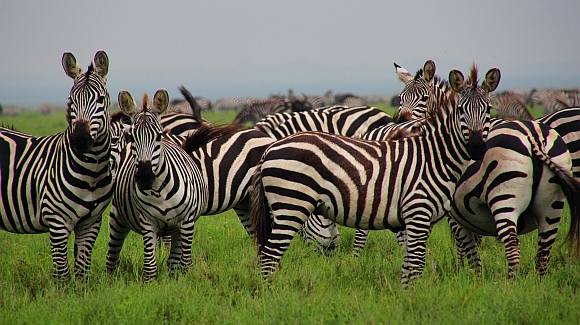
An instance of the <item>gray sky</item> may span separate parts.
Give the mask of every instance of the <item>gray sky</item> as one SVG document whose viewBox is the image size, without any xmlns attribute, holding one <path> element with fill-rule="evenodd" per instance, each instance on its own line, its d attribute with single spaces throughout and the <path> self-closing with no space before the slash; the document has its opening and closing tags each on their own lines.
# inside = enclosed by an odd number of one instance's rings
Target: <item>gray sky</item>
<svg viewBox="0 0 580 325">
<path fill-rule="evenodd" d="M 480 66 L 480 76 L 495 65 L 501 69 L 502 75 L 499 89 L 580 86 L 580 0 L 526 1 L 493 0 L 483 1 L 342 1 L 295 0 L 291 1 L 220 0 L 204 1 L 55 1 L 3 0 L 0 4 L 0 103 L 30 105 L 44 103 L 65 104 L 72 82 L 63 72 L 61 58 L 64 51 L 72 52 L 83 69 L 87 67 L 97 50 L 104 49 L 110 58 L 108 89 L 114 102 L 119 90 L 126 89 L 139 99 L 144 91 L 152 94 L 159 88 L 167 88 L 172 98 L 179 97 L 178 86 L 183 84 L 195 95 L 213 99 L 231 95 L 265 97 L 272 93 L 284 93 L 291 87 L 296 93 L 321 94 L 330 89 L 339 92 L 386 95 L 400 91 L 403 86 L 397 79 L 391 62 L 395 61 L 413 73 L 429 59 L 436 61 L 437 74 L 446 79 L 450 69 L 457 68 L 466 73 L 472 61 Z"/>
</svg>

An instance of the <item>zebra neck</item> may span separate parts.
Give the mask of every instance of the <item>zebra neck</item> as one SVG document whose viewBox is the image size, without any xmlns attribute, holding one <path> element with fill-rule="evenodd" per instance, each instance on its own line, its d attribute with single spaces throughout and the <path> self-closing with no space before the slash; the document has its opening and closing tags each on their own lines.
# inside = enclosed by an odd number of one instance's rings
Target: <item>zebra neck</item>
<svg viewBox="0 0 580 325">
<path fill-rule="evenodd" d="M 94 171 L 101 170 L 104 168 L 108 168 L 110 160 L 111 146 L 111 139 L 110 132 L 104 132 L 101 136 L 97 138 L 95 142 L 89 151 L 85 153 L 79 153 L 72 149 L 70 139 L 72 131 L 70 127 L 64 132 L 63 139 L 63 145 L 69 157 L 75 164 Z"/>
</svg>

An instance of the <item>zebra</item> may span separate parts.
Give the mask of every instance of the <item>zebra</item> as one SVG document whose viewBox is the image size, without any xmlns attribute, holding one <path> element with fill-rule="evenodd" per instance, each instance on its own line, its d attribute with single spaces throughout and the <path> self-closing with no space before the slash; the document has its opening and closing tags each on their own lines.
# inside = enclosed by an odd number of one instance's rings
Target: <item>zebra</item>
<svg viewBox="0 0 580 325">
<path fill-rule="evenodd" d="M 421 274 L 425 264 L 426 243 L 432 224 L 439 220 L 449 208 L 456 182 L 470 159 L 478 159 L 483 155 L 490 117 L 489 93 L 497 88 L 500 78 L 499 68 L 489 70 L 481 86 L 477 86 L 477 70 L 474 65 L 467 81 L 459 70 L 451 70 L 449 79 L 452 89 L 461 95 L 456 103 L 454 96 L 442 98 L 432 106 L 429 117 L 424 120 L 422 135 L 391 141 L 371 141 L 318 132 L 304 132 L 289 136 L 274 143 L 266 150 L 252 179 L 250 214 L 252 229 L 256 230 L 262 276 L 267 279 L 275 270 L 295 234 L 314 211 L 345 226 L 366 229 L 389 229 L 397 231 L 406 228 L 405 249 L 401 280 L 402 286 L 407 287 L 410 281 Z"/>
<path fill-rule="evenodd" d="M 427 60 L 422 69 L 419 69 L 414 76 L 394 61 L 395 72 L 401 82 L 406 84 L 399 96 L 399 109 L 395 117 L 396 124 L 383 126 L 372 130 L 363 136 L 362 139 L 384 141 L 403 136 L 409 136 L 414 134 L 415 123 L 425 117 L 427 108 L 430 103 L 438 100 L 443 97 L 451 96 L 451 89 L 448 82 L 436 75 L 436 66 L 434 60 Z M 355 233 L 353 247 L 354 256 L 358 257 L 366 244 L 369 232 L 367 229 L 357 229 Z M 397 240 L 400 245 L 404 245 L 404 230 L 397 232 Z"/>
<path fill-rule="evenodd" d="M 251 97 L 224 97 L 216 100 L 213 106 L 213 110 L 216 112 L 224 112 L 230 110 L 238 111 L 239 110 L 246 105 L 249 105 L 255 101 L 255 99 Z"/>
<path fill-rule="evenodd" d="M 526 104 L 523 98 L 519 95 L 515 93 L 511 92 L 507 92 L 497 96 L 497 118 L 504 119 L 514 119 L 524 121 L 528 121 L 534 119 Z"/>
<path fill-rule="evenodd" d="M 530 96 L 531 100 L 533 104 L 541 104 L 543 107 L 544 114 L 548 114 L 564 108 L 574 106 L 570 103 L 569 99 L 563 91 L 555 89 L 543 89 L 534 91 Z"/>
<path fill-rule="evenodd" d="M 384 125 L 393 125 L 391 117 L 378 108 L 365 106 L 358 107 L 332 106 L 303 112 L 275 114 L 269 116 L 257 123 L 254 128 L 267 134 L 273 139 L 278 140 L 295 133 L 306 131 L 319 131 L 347 136 L 359 137 L 371 130 Z M 300 232 L 305 241 L 316 243 L 326 253 L 331 253 L 338 244 L 340 237 L 336 225 L 330 220 L 318 214 L 313 214 L 308 220 Z"/>
<path fill-rule="evenodd" d="M 392 124 L 394 120 L 379 108 L 367 106 L 352 107 L 340 106 L 331 106 L 302 112 L 287 113 L 275 114 L 268 116 L 255 124 L 254 128 L 259 130 L 267 134 L 274 139 L 280 139 L 294 133 L 305 131 L 319 131 L 348 136 L 360 136 L 370 130 L 383 125 Z"/>
<path fill-rule="evenodd" d="M 404 88 L 399 95 L 399 109 L 395 117 L 396 124 L 414 119 L 419 119 L 425 116 L 425 111 L 429 100 L 436 100 L 441 96 L 447 96 L 451 90 L 447 81 L 439 78 L 435 73 L 436 69 L 434 60 L 427 60 L 422 69 L 417 70 L 415 77 L 395 62 L 394 61 L 395 71 L 400 81 L 406 84 Z"/>
<path fill-rule="evenodd" d="M 564 204 L 567 197 L 571 213 L 571 224 L 567 240 L 576 256 L 580 250 L 580 181 L 574 178 L 571 172 L 571 158 L 566 144 L 556 131 L 544 124 L 535 121 L 529 122 L 514 121 L 501 124 L 491 130 L 487 142 L 487 150 L 482 160 L 472 161 L 458 181 L 450 215 L 459 223 L 452 227 L 458 248 L 459 266 L 463 264 L 465 254 L 477 272 L 481 272 L 481 262 L 478 255 L 475 235 L 497 236 L 504 246 L 508 264 L 508 278 L 514 278 L 520 259 L 518 235 L 538 229 L 538 251 L 536 257 L 536 268 L 541 278 L 546 275 L 551 248 L 555 240 Z"/>
<path fill-rule="evenodd" d="M 339 94 L 335 95 L 335 103 L 339 105 L 350 107 L 361 106 L 365 106 L 366 104 L 365 100 L 361 97 L 350 93 L 342 93 L 344 94 Z"/>
<path fill-rule="evenodd" d="M 253 101 L 251 104 L 245 105 L 240 109 L 234 119 L 234 123 L 239 124 L 244 124 L 250 122 L 252 125 L 263 118 L 268 115 L 273 114 L 284 112 L 291 112 L 292 110 L 290 101 L 286 100 L 282 98 L 268 98 L 270 99 L 259 100 Z"/>
<path fill-rule="evenodd" d="M 154 94 L 152 107 L 149 107 L 149 99 L 146 93 L 142 99 L 142 108 L 137 112 L 134 98 L 125 89 L 119 92 L 119 104 L 123 112 L 132 118 L 131 134 L 132 142 L 121 155 L 110 216 L 110 229 L 109 248 L 107 256 L 107 270 L 111 272 L 117 268 L 119 261 L 119 254 L 126 236 L 132 230 L 142 235 L 144 244 L 144 263 L 143 280 L 147 282 L 157 278 L 156 246 L 158 235 L 171 235 L 171 251 L 168 261 L 170 275 L 174 276 L 176 271 L 187 268 L 191 263 L 191 245 L 195 222 L 201 214 L 202 208 L 207 204 L 208 196 L 207 186 L 203 180 L 199 169 L 191 157 L 178 145 L 163 138 L 163 131 L 157 117 L 169 107 L 169 97 L 166 89 L 160 89 Z"/>
<path fill-rule="evenodd" d="M 67 245 L 70 234 L 74 232 L 75 277 L 83 278 L 89 273 L 92 249 L 99 231 L 103 212 L 111 200 L 113 185 L 109 165 L 110 148 L 109 113 L 110 98 L 105 84 L 110 62 L 105 51 L 97 51 L 86 72 L 81 69 L 72 53 L 66 51 L 62 57 L 62 65 L 66 75 L 73 80 L 66 111 L 68 126 L 64 131 L 54 135 L 36 137 L 0 127 L 0 229 L 19 234 L 33 234 L 49 232 L 53 265 L 53 276 L 59 281 L 69 281 L 71 276 L 67 255 Z"/>
</svg>

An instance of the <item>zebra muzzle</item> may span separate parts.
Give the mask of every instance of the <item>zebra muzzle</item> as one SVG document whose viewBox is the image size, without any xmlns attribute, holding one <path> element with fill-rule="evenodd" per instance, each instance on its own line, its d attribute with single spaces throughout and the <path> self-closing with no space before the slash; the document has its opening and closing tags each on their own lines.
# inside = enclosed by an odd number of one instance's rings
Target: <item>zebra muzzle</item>
<svg viewBox="0 0 580 325">
<path fill-rule="evenodd" d="M 467 151 L 469 155 L 471 160 L 477 160 L 482 159 L 485 153 L 486 149 L 486 144 L 482 136 L 481 132 L 472 132 L 467 144 Z"/>
<path fill-rule="evenodd" d="M 155 179 L 155 175 L 152 170 L 151 161 L 140 161 L 137 165 L 137 169 L 135 173 L 135 180 L 140 191 L 142 191 L 151 189 Z"/>
<path fill-rule="evenodd" d="M 73 131 L 70 138 L 72 148 L 77 152 L 81 153 L 85 153 L 89 151 L 92 147 L 94 141 L 91 136 L 90 131 L 89 122 L 82 120 L 78 121 L 74 124 Z"/>
</svg>

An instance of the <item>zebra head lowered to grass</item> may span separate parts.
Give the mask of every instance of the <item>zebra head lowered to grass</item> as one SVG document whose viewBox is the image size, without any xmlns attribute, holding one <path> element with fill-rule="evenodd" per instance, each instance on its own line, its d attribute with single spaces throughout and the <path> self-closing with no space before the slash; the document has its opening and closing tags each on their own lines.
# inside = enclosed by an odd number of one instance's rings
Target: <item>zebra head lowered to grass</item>
<svg viewBox="0 0 580 325">
<path fill-rule="evenodd" d="M 126 237 L 130 230 L 142 234 L 144 245 L 144 270 L 143 279 L 147 281 L 157 277 L 156 249 L 158 236 L 171 235 L 171 251 L 168 263 L 171 273 L 191 265 L 191 246 L 194 224 L 207 204 L 207 187 L 197 166 L 191 157 L 175 142 L 164 138 L 164 134 L 158 116 L 166 110 L 169 104 L 169 97 L 165 89 L 160 89 L 155 93 L 152 106 L 149 106 L 148 95 L 144 95 L 142 108 L 137 111 L 135 102 L 130 94 L 122 89 L 119 94 L 119 104 L 123 112 L 133 119 L 130 134 L 133 143 L 126 148 L 131 152 L 120 155 L 121 159 L 118 170 L 110 217 L 110 230 L 109 251 L 107 257 L 107 270 L 112 271 L 118 266 L 120 250 Z"/>
<path fill-rule="evenodd" d="M 483 155 L 490 116 L 489 96 L 484 96 L 497 87 L 500 77 L 499 68 L 490 69 L 481 87 L 477 81 L 477 69 L 473 67 L 469 78 L 465 81 L 462 73 L 456 69 L 449 73 L 453 90 L 461 93 L 456 104 L 454 96 L 441 98 L 430 105 L 428 116 L 422 125 L 423 133 L 417 136 L 391 141 L 370 141 L 317 132 L 298 133 L 277 141 L 266 150 L 253 177 L 250 211 L 252 226 L 257 234 L 262 275 L 267 278 L 274 272 L 294 236 L 302 227 L 310 215 L 315 212 L 345 226 L 364 229 L 388 229 L 396 231 L 406 228 L 405 249 L 401 282 L 406 287 L 410 280 L 421 274 L 425 264 L 426 243 L 433 223 L 437 221 L 448 211 L 456 183 L 471 158 L 479 158 Z"/>
<path fill-rule="evenodd" d="M 90 268 L 92 249 L 100 228 L 102 213 L 109 203 L 112 195 L 112 178 L 109 167 L 110 146 L 109 117 L 109 95 L 106 87 L 109 59 L 105 51 L 99 51 L 95 54 L 94 61 L 85 72 L 80 68 L 73 54 L 67 52 L 63 54 L 62 65 L 66 75 L 73 79 L 73 85 L 70 91 L 66 116 L 68 123 L 66 130 L 55 135 L 36 137 L 0 127 L 0 229 L 16 233 L 29 234 L 49 232 L 53 264 L 53 275 L 60 280 L 70 280 L 70 270 L 67 257 L 67 245 L 70 234 L 74 232 L 75 259 L 74 270 L 77 276 L 85 276 Z"/>
<path fill-rule="evenodd" d="M 574 178 L 571 171 L 571 157 L 566 144 L 556 131 L 541 122 L 507 122 L 493 128 L 487 141 L 488 148 L 482 160 L 472 161 L 458 182 L 450 215 L 459 223 L 452 226 L 458 248 L 459 264 L 463 265 L 463 258 L 467 256 L 471 265 L 480 273 L 481 263 L 477 250 L 476 235 L 497 236 L 504 246 L 508 264 L 508 277 L 513 278 L 518 267 L 520 256 L 518 235 L 538 229 L 538 249 L 536 257 L 536 270 L 542 278 L 546 273 L 549 261 L 551 248 L 555 240 L 561 215 L 567 198 L 571 217 L 570 230 L 566 238 L 577 258 L 580 248 L 580 181 Z"/>
</svg>

